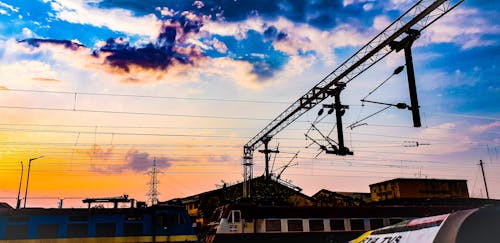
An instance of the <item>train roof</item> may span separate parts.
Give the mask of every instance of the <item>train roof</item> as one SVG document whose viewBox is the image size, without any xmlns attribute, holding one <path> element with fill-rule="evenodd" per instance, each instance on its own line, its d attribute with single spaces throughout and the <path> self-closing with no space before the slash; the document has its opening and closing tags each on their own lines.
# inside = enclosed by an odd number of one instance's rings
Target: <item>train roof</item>
<svg viewBox="0 0 500 243">
<path fill-rule="evenodd" d="M 184 210 L 184 208 L 176 205 L 154 205 L 154 206 L 143 208 L 29 208 L 13 209 L 12 207 L 8 208 L 0 208 L 0 216 L 13 216 L 46 215 L 90 215 L 105 214 L 109 215 L 114 214 L 131 214 L 146 213 L 153 212 L 159 210 Z"/>
<path fill-rule="evenodd" d="M 437 215 L 467 209 L 473 208 L 473 206 L 467 205 L 448 205 L 426 206 L 359 206 L 337 207 L 308 207 L 286 206 L 262 206 L 239 204 L 231 204 L 224 206 L 222 213 L 222 217 L 227 217 L 230 210 L 241 210 L 243 219 L 249 215 L 253 218 L 376 218 L 399 217 L 421 217 Z"/>
</svg>

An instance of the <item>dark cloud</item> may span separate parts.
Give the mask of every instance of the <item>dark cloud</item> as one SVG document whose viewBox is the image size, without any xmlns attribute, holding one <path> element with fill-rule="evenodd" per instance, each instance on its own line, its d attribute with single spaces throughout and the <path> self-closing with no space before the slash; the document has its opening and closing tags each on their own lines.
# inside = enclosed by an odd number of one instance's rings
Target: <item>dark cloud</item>
<svg viewBox="0 0 500 243">
<path fill-rule="evenodd" d="M 157 168 L 167 168 L 171 166 L 171 162 L 168 158 L 164 157 L 153 157 L 149 154 L 145 152 L 140 152 L 137 150 L 130 150 L 125 156 L 125 161 L 126 163 L 125 168 L 136 172 L 143 172 L 149 170 L 153 165 L 156 161 Z"/>
<path fill-rule="evenodd" d="M 267 40 L 276 41 L 281 41 L 286 39 L 288 34 L 282 31 L 278 31 L 278 29 L 274 26 L 270 26 L 263 32 L 264 36 Z"/>
<path fill-rule="evenodd" d="M 96 163 L 91 164 L 91 170 L 95 172 L 104 173 L 121 173 L 127 171 L 139 172 L 143 172 L 147 171 L 152 168 L 153 164 L 156 163 L 158 169 L 163 169 L 167 168 L 172 165 L 172 161 L 166 157 L 155 157 L 146 152 L 139 152 L 138 150 L 134 149 L 129 150 L 124 156 L 123 159 L 124 163 L 118 164 L 115 163 L 107 164 L 106 161 L 116 161 L 116 157 L 121 157 L 122 155 L 115 153 L 113 147 L 105 148 L 100 147 L 102 146 L 94 145 L 87 152 L 88 156 Z"/>
<path fill-rule="evenodd" d="M 86 48 L 85 46 L 79 43 L 73 41 L 65 40 L 55 40 L 47 39 L 29 38 L 31 39 L 27 39 L 18 41 L 20 43 L 25 43 L 31 46 L 36 47 L 40 47 L 40 44 L 51 44 L 64 46 L 66 48 L 70 49 L 74 51 L 80 48 Z"/>
<path fill-rule="evenodd" d="M 187 17 L 188 13 L 178 13 L 165 19 L 161 28 L 160 33 L 155 42 L 147 44 L 143 46 L 132 46 L 126 39 L 121 37 L 108 39 L 105 45 L 92 52 L 93 57 L 105 56 L 106 64 L 120 69 L 125 72 L 129 72 L 131 64 L 142 68 L 151 69 L 167 70 L 172 64 L 193 65 L 196 60 L 202 56 L 201 50 L 196 46 L 192 44 L 186 43 L 188 35 L 199 32 L 203 24 L 200 18 Z M 36 39 L 27 39 L 18 42 L 27 44 L 37 48 L 44 44 L 50 44 L 61 45 L 68 49 L 75 50 L 85 46 L 75 42 L 66 40 Z"/>
<path fill-rule="evenodd" d="M 194 65 L 195 60 L 203 56 L 201 51 L 196 45 L 185 43 L 188 35 L 199 32 L 203 24 L 201 18 L 187 17 L 188 13 L 178 13 L 167 18 L 162 25 L 160 33 L 155 43 L 150 43 L 144 46 L 138 47 L 133 46 L 127 41 L 122 38 L 111 38 L 107 40 L 105 45 L 98 50 L 94 51 L 94 55 L 106 54 L 106 61 L 112 66 L 117 67 L 127 72 L 129 71 L 129 65 L 135 65 L 145 68 L 166 70 L 170 66 L 177 63 Z"/>
<path fill-rule="evenodd" d="M 156 8 L 161 7 L 166 7 L 180 12 L 187 11 L 200 15 L 208 16 L 213 20 L 222 20 L 232 22 L 242 21 L 251 17 L 258 16 L 268 19 L 274 19 L 280 16 L 297 23 L 307 23 L 321 29 L 328 29 L 334 27 L 340 23 L 344 23 L 352 20 L 362 18 L 371 19 L 374 15 L 373 11 L 363 11 L 363 5 L 367 3 L 358 2 L 345 6 L 343 4 L 343 0 L 207 0 L 203 1 L 195 0 L 170 0 L 166 2 L 161 0 L 141 1 L 119 0 L 103 0 L 97 5 L 104 8 L 124 8 L 132 11 L 138 15 L 144 15 L 153 13 L 160 16 Z M 382 9 L 379 3 L 374 2 L 370 2 L 379 13 Z"/>
<path fill-rule="evenodd" d="M 224 38 L 220 36 L 201 35 L 200 42 L 209 41 L 214 36 L 226 46 L 228 51 L 223 53 L 209 50 L 192 42 L 188 41 L 190 37 L 200 32 L 203 25 L 203 16 L 188 12 L 175 12 L 171 10 L 159 9 L 163 10 L 162 25 L 158 37 L 152 42 L 140 45 L 130 43 L 128 38 L 121 37 L 108 39 L 104 45 L 92 51 L 92 56 L 96 58 L 102 58 L 106 66 L 98 66 L 111 72 L 124 73 L 130 73 L 135 67 L 162 72 L 168 72 L 169 68 L 176 65 L 195 66 L 199 60 L 208 57 L 228 57 L 233 59 L 250 63 L 253 67 L 252 72 L 258 76 L 260 81 L 264 81 L 273 77 L 276 71 L 281 70 L 288 61 L 288 56 L 284 53 L 274 49 L 273 43 L 288 39 L 288 34 L 272 25 L 267 27 L 263 33 L 250 29 L 246 34 L 246 38 L 242 39 L 231 36 Z M 86 46 L 72 41 L 64 40 L 38 39 L 27 39 L 19 42 L 36 47 L 46 44 L 61 45 L 73 51 Z M 197 2 L 194 6 L 192 1 L 187 8 L 193 8 L 197 11 L 206 8 L 206 3 Z M 125 5 L 130 4 L 143 8 L 147 5 L 126 2 Z M 137 83 L 141 80 L 126 79 L 126 83 Z M 255 3 L 243 2 L 244 7 L 255 6 Z M 107 4 L 120 4 L 122 1 L 107 1 Z M 109 65 L 113 69 L 106 69 Z"/>
</svg>

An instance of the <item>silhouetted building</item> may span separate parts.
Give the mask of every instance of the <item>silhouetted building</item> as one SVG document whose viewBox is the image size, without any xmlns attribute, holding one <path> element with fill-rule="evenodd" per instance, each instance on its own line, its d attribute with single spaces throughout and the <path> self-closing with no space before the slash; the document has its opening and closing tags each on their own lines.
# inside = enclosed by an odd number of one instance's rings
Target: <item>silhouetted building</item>
<svg viewBox="0 0 500 243">
<path fill-rule="evenodd" d="M 312 196 L 316 201 L 316 206 L 356 206 L 363 205 L 370 202 L 370 193 L 352 192 L 335 192 L 323 189 L 318 192 Z"/>
<path fill-rule="evenodd" d="M 238 183 L 230 186 L 223 185 L 223 187 L 215 190 L 209 191 L 183 198 L 176 198 L 163 203 L 182 205 L 186 208 L 193 222 L 196 222 L 200 226 L 208 224 L 210 218 L 215 208 L 229 203 L 233 203 L 246 199 L 242 199 L 242 183 Z M 274 179 L 267 179 L 263 176 L 251 180 L 252 190 L 251 202 L 264 205 L 303 206 L 311 206 L 316 205 L 315 199 L 306 195 L 301 193 L 301 189 L 286 182 Z"/>
<path fill-rule="evenodd" d="M 469 195 L 466 180 L 435 179 L 404 178 L 398 178 L 381 182 L 370 185 L 371 200 L 374 202 L 391 200 L 408 199 L 426 199 L 449 198 L 469 198 Z"/>
</svg>

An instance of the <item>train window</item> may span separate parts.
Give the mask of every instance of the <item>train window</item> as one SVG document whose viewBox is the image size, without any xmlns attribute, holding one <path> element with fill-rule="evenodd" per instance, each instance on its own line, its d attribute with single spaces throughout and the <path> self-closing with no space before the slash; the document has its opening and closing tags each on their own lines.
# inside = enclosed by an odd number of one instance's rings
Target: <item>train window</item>
<svg viewBox="0 0 500 243">
<path fill-rule="evenodd" d="M 21 239 L 27 239 L 28 237 L 28 225 L 26 224 L 22 224 L 24 225 L 7 225 L 5 229 L 5 238 L 6 240 Z"/>
<path fill-rule="evenodd" d="M 382 228 L 384 226 L 383 219 L 381 218 L 373 218 L 375 219 L 370 219 L 370 229 L 372 230 Z"/>
<path fill-rule="evenodd" d="M 124 236 L 141 236 L 143 233 L 143 224 L 141 223 L 124 223 Z"/>
<path fill-rule="evenodd" d="M 324 223 L 322 219 L 310 219 L 309 222 L 309 227 L 310 231 L 323 231 L 324 229 Z"/>
<path fill-rule="evenodd" d="M 295 232 L 303 231 L 303 227 L 302 220 L 289 220 L 287 221 L 288 227 L 288 231 L 297 231 Z"/>
<path fill-rule="evenodd" d="M 106 237 L 115 236 L 116 232 L 116 227 L 115 223 L 96 223 L 96 236 L 99 237 Z"/>
<path fill-rule="evenodd" d="M 158 223 L 163 226 L 163 227 L 168 226 L 176 225 L 185 224 L 185 222 L 182 214 L 178 213 L 173 213 L 175 214 L 160 214 L 158 217 Z"/>
<path fill-rule="evenodd" d="M 37 228 L 37 237 L 43 239 L 52 238 L 56 238 L 58 237 L 59 225 L 57 224 L 39 224 Z"/>
<path fill-rule="evenodd" d="M 12 216 L 14 217 L 9 217 L 8 220 L 8 222 L 27 222 L 29 221 L 29 217 L 25 216 Z"/>
<path fill-rule="evenodd" d="M 68 224 L 67 227 L 67 233 L 66 237 L 70 238 L 74 238 L 87 237 L 88 235 L 88 224 Z"/>
<path fill-rule="evenodd" d="M 266 232 L 280 232 L 281 230 L 281 220 L 277 219 L 278 220 L 266 220 Z"/>
<path fill-rule="evenodd" d="M 399 218 L 390 218 L 389 220 L 389 224 L 391 225 L 396 224 L 403 221 L 403 219 Z"/>
<path fill-rule="evenodd" d="M 350 219 L 351 229 L 352 230 L 365 230 L 364 224 L 364 220 L 362 219 Z"/>
<path fill-rule="evenodd" d="M 68 220 L 71 221 L 88 221 L 88 216 L 82 215 L 72 215 L 70 216 L 69 216 Z"/>
<path fill-rule="evenodd" d="M 239 223 L 241 220 L 241 212 L 237 210 L 236 210 L 234 211 L 233 212 L 233 217 L 234 215 L 233 220 L 234 220 L 233 223 Z"/>
<path fill-rule="evenodd" d="M 343 231 L 345 230 L 344 219 L 331 219 L 330 222 L 330 229 L 333 230 L 338 230 Z"/>
</svg>

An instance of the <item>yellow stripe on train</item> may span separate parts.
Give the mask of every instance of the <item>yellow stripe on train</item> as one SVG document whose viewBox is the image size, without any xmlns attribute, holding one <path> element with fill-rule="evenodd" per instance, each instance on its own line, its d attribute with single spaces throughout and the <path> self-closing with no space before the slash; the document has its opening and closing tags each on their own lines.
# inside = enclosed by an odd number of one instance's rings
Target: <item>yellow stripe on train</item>
<svg viewBox="0 0 500 243">
<path fill-rule="evenodd" d="M 153 242 L 153 236 L 145 236 L 123 237 L 99 237 L 77 238 L 69 238 L 47 239 L 33 239 L 11 240 L 0 240 L 0 243 L 63 243 L 136 243 L 159 242 L 178 242 L 193 241 L 197 241 L 197 237 L 194 235 L 175 235 L 171 236 L 156 236 Z"/>
</svg>

